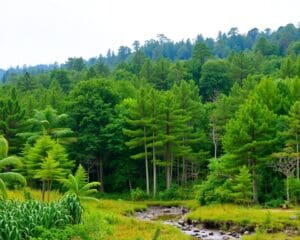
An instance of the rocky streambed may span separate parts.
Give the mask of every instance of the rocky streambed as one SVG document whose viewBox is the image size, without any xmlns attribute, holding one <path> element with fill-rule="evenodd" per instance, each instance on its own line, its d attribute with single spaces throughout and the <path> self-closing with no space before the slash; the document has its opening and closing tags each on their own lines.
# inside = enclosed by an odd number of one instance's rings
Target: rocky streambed
<svg viewBox="0 0 300 240">
<path fill-rule="evenodd" d="M 142 220 L 149 221 L 161 221 L 162 223 L 170 225 L 179 228 L 183 232 L 188 235 L 192 236 L 196 239 L 209 240 L 228 240 L 241 239 L 242 234 L 249 234 L 249 232 L 243 230 L 238 232 L 232 231 L 225 231 L 214 229 L 207 229 L 205 225 L 197 221 L 191 221 L 185 219 L 185 215 L 188 213 L 188 209 L 181 207 L 169 207 L 151 206 L 145 211 L 139 211 L 135 213 L 135 217 Z"/>
</svg>

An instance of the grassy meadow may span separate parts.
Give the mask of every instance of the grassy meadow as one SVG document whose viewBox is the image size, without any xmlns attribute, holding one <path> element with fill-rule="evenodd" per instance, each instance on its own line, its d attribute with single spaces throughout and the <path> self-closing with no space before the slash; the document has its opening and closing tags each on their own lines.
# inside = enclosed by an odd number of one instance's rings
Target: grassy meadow
<svg viewBox="0 0 300 240">
<path fill-rule="evenodd" d="M 196 200 L 182 201 L 140 201 L 134 202 L 122 200 L 115 200 L 101 199 L 97 201 L 82 202 L 84 210 L 83 220 L 81 224 L 68 227 L 60 233 L 61 239 L 84 240 L 152 240 L 157 233 L 159 240 L 191 240 L 193 238 L 183 234 L 177 229 L 173 227 L 165 225 L 159 222 L 149 222 L 136 219 L 132 216 L 135 211 L 146 209 L 148 205 L 174 206 L 183 206 L 188 207 L 191 211 L 186 217 L 191 220 L 197 220 L 203 223 L 208 223 L 224 230 L 232 229 L 242 227 L 252 229 L 256 232 L 252 235 L 244 236 L 242 240 L 266 240 L 270 239 L 275 240 L 300 240 L 300 237 L 291 234 L 295 229 L 299 230 L 300 226 L 299 209 L 290 209 L 286 210 L 280 209 L 266 209 L 251 207 L 243 207 L 235 205 L 221 205 L 199 206 Z M 29 195 L 33 199 L 41 200 L 41 192 L 36 190 L 27 189 L 25 192 L 16 190 L 8 192 L 9 199 L 17 199 L 23 201 L 25 195 Z M 51 201 L 59 199 L 62 195 L 57 192 L 51 192 Z M 290 229 L 288 233 L 283 231 Z"/>
</svg>

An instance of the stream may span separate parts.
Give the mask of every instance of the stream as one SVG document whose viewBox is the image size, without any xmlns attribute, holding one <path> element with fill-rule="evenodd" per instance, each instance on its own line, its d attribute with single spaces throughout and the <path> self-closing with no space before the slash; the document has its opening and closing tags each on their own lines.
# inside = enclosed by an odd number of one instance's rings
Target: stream
<svg viewBox="0 0 300 240">
<path fill-rule="evenodd" d="M 196 239 L 209 240 L 230 240 L 241 239 L 242 234 L 237 232 L 233 232 L 225 231 L 214 229 L 207 229 L 200 223 L 196 221 L 188 221 L 184 218 L 188 212 L 188 209 L 181 207 L 167 207 L 155 206 L 151 206 L 145 211 L 139 211 L 135 213 L 135 217 L 141 220 L 148 221 L 161 221 L 162 223 L 170 225 L 179 228 L 183 232 L 188 235 L 192 236 Z M 246 230 L 243 234 L 250 234 Z"/>
</svg>

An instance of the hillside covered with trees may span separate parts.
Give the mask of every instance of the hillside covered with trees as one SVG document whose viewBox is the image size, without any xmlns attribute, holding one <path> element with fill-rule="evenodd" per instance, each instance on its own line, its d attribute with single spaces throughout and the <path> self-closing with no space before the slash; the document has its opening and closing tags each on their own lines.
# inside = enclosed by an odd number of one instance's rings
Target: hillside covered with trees
<svg viewBox="0 0 300 240">
<path fill-rule="evenodd" d="M 300 121 L 300 28 L 289 23 L 273 32 L 269 29 L 262 31 L 254 28 L 241 35 L 235 27 L 227 33 L 219 33 L 217 39 L 205 38 L 200 34 L 194 41 L 188 40 L 174 42 L 161 34 L 156 41 L 152 39 L 142 45 L 136 40 L 131 47 L 121 46 L 116 54 L 109 49 L 107 55 L 87 59 L 72 57 L 63 64 L 44 65 L 12 68 L 0 72 L 1 77 L 0 94 L 0 132 L 9 144 L 9 152 L 5 156 L 18 156 L 22 165 L 14 170 L 26 178 L 29 186 L 46 190 L 61 189 L 60 179 L 75 171 L 80 164 L 86 169 L 88 180 L 100 182 L 101 191 L 108 193 L 133 193 L 161 198 L 189 197 L 187 193 L 195 186 L 197 197 L 202 204 L 235 202 L 243 204 L 255 203 L 279 205 L 286 201 L 296 203 L 300 200 L 299 163 Z M 183 189 L 184 193 L 179 194 L 177 189 Z M 15 187 L 12 182 L 8 187 Z"/>
</svg>

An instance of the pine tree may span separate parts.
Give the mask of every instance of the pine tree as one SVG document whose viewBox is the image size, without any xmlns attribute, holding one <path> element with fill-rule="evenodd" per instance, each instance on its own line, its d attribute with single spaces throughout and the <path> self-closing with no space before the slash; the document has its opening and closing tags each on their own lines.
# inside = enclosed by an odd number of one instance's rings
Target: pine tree
<svg viewBox="0 0 300 240">
<path fill-rule="evenodd" d="M 48 154 L 48 155 L 44 160 L 44 161 L 40 163 L 40 169 L 35 171 L 36 173 L 33 178 L 40 179 L 42 182 L 42 199 L 44 202 L 45 198 L 45 192 L 48 191 L 48 203 L 50 200 L 50 196 L 52 184 L 53 179 L 54 180 L 59 180 L 62 176 L 63 178 L 64 173 L 63 169 L 59 167 L 59 162 L 55 160 L 52 154 Z"/>
<path fill-rule="evenodd" d="M 177 165 L 177 183 L 181 182 L 183 185 L 186 184 L 188 176 L 187 177 L 188 164 L 189 160 L 193 159 L 193 152 L 192 145 L 199 140 L 197 132 L 194 132 L 195 121 L 199 121 L 199 109 L 201 109 L 199 96 L 198 93 L 198 89 L 194 83 L 190 82 L 182 81 L 179 85 L 175 85 L 172 89 L 172 91 L 176 97 L 175 100 L 178 106 L 177 115 L 177 121 L 176 142 L 175 156 L 178 160 Z M 180 160 L 181 162 L 181 178 L 179 175 Z"/>
<path fill-rule="evenodd" d="M 130 104 L 130 112 L 128 118 L 128 122 L 132 129 L 124 129 L 123 132 L 132 139 L 125 144 L 130 148 L 136 148 L 141 147 L 143 148 L 142 152 L 136 154 L 131 156 L 133 159 L 137 159 L 144 158 L 145 163 L 145 167 L 146 187 L 147 194 L 150 194 L 149 170 L 148 152 L 150 119 L 149 113 L 148 94 L 148 89 L 142 88 L 139 92 L 136 101 L 132 100 Z"/>
<path fill-rule="evenodd" d="M 17 133 L 23 131 L 25 118 L 25 112 L 22 108 L 18 98 L 17 93 L 15 88 L 12 88 L 10 93 L 10 97 L 1 101 L 0 102 L 0 133 L 2 133 L 11 145 L 12 146 L 9 151 L 14 154 L 18 152 L 22 146 L 22 142 L 20 137 L 18 137 Z"/>
<path fill-rule="evenodd" d="M 33 146 L 27 145 L 23 153 L 23 161 L 25 166 L 27 166 L 23 170 L 29 178 L 41 179 L 43 188 L 43 194 L 45 190 L 45 185 L 47 181 L 53 180 L 59 177 L 65 176 L 70 173 L 74 165 L 74 162 L 68 159 L 68 156 L 65 150 L 60 144 L 53 140 L 49 136 L 45 135 L 40 137 Z M 50 176 L 54 172 L 58 174 L 56 176 L 54 173 L 50 180 L 47 171 L 49 171 Z M 59 165 L 59 171 L 56 170 Z"/>
<path fill-rule="evenodd" d="M 291 150 L 294 154 L 297 161 L 296 168 L 296 176 L 299 181 L 299 161 L 300 155 L 299 150 L 300 144 L 300 101 L 298 101 L 294 103 L 294 104 L 291 108 L 289 114 L 289 120 L 288 118 L 289 127 L 285 134 L 288 138 L 286 144 L 286 146 L 291 148 Z"/>
<path fill-rule="evenodd" d="M 158 148 L 162 146 L 162 142 L 159 135 L 160 133 L 160 128 L 159 124 L 161 116 L 159 104 L 160 106 L 160 100 L 161 96 L 159 92 L 155 89 L 151 89 L 149 93 L 148 99 L 149 103 L 149 108 L 150 120 L 149 124 L 150 134 L 149 141 L 150 139 L 148 146 L 151 147 L 152 153 L 153 178 L 153 197 L 155 197 L 157 192 L 157 166 L 159 162 L 162 162 L 157 158 L 158 156 Z"/>
<path fill-rule="evenodd" d="M 161 130 L 160 137 L 163 144 L 163 149 L 164 165 L 166 169 L 166 189 L 170 188 L 172 180 L 172 169 L 176 146 L 177 144 L 177 139 L 176 133 L 179 131 L 181 115 L 173 92 L 168 91 L 162 96 L 161 113 L 161 119 L 160 126 Z"/>
<path fill-rule="evenodd" d="M 251 201 L 252 196 L 251 181 L 251 174 L 249 173 L 249 169 L 245 166 L 244 166 L 239 169 L 239 174 L 236 176 L 235 181 L 236 184 L 232 187 L 234 192 L 232 195 L 232 198 L 233 196 L 235 202 L 241 204 L 249 204 Z"/>
<path fill-rule="evenodd" d="M 257 165 L 263 163 L 266 156 L 270 154 L 271 147 L 274 142 L 274 136 L 275 132 L 274 130 L 276 115 L 269 111 L 267 107 L 259 102 L 253 95 L 241 106 L 234 119 L 231 120 L 226 126 L 226 132 L 223 138 L 223 144 L 225 152 L 234 156 L 232 160 L 237 162 L 233 165 L 237 167 L 248 164 L 248 166 L 252 173 L 253 202 L 258 202 L 257 187 Z"/>
</svg>

